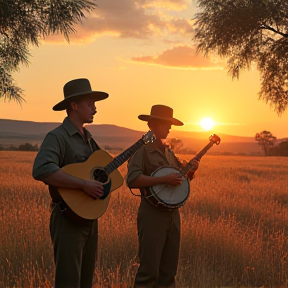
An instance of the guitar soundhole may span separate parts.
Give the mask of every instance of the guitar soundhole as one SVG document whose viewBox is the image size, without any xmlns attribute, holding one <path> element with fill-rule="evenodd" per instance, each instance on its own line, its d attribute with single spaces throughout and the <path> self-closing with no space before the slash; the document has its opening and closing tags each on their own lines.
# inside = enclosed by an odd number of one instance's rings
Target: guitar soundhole
<svg viewBox="0 0 288 288">
<path fill-rule="evenodd" d="M 94 180 L 98 181 L 102 183 L 106 183 L 108 181 L 108 177 L 107 173 L 103 170 L 99 169 L 95 169 L 93 172 L 93 174 Z"/>
</svg>

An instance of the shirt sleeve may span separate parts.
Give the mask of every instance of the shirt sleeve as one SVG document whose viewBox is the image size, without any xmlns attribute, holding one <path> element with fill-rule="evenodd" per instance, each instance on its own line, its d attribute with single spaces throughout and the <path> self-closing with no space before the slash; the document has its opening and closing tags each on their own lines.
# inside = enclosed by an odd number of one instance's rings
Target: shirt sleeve
<svg viewBox="0 0 288 288">
<path fill-rule="evenodd" d="M 143 169 L 144 165 L 144 151 L 145 151 L 143 147 L 142 147 L 129 159 L 127 168 L 128 168 L 126 181 L 128 188 L 129 186 L 129 185 L 132 181 L 133 180 L 139 176 L 139 175 L 144 174 Z"/>
<path fill-rule="evenodd" d="M 39 176 L 47 175 L 60 170 L 61 162 L 62 160 L 61 155 L 64 155 L 65 146 L 55 134 L 48 133 L 44 140 L 36 157 L 34 163 L 33 168 L 32 175 L 34 179 L 39 180 Z"/>
</svg>

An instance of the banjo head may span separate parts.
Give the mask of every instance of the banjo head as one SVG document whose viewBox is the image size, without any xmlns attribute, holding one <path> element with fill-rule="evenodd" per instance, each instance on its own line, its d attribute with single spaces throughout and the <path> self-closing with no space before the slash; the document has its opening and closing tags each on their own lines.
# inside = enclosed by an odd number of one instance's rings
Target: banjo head
<svg viewBox="0 0 288 288">
<path fill-rule="evenodd" d="M 150 197 L 154 196 L 157 200 L 158 202 L 162 202 L 164 204 L 168 206 L 168 208 L 177 208 L 183 205 L 187 199 L 189 195 L 190 187 L 189 180 L 184 176 L 183 175 L 183 180 L 181 184 L 177 186 L 170 185 L 166 185 L 163 189 L 164 184 L 155 185 L 151 187 L 151 193 Z M 181 171 L 174 167 L 160 167 L 151 174 L 151 176 L 156 177 L 166 176 L 167 175 L 173 173 L 181 173 L 179 172 Z"/>
</svg>

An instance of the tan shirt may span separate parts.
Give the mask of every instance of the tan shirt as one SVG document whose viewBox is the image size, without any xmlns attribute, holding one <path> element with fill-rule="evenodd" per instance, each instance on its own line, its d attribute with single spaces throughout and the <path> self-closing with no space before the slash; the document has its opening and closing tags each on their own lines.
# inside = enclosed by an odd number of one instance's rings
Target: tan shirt
<svg viewBox="0 0 288 288">
<path fill-rule="evenodd" d="M 174 154 L 172 150 L 171 150 L 166 146 L 159 147 L 156 140 L 155 142 L 146 145 L 141 147 L 130 159 L 128 163 L 127 182 L 128 187 L 132 180 L 133 180 L 141 174 L 149 176 L 158 168 L 164 166 L 169 166 L 179 168 L 181 168 L 181 163 Z"/>
</svg>

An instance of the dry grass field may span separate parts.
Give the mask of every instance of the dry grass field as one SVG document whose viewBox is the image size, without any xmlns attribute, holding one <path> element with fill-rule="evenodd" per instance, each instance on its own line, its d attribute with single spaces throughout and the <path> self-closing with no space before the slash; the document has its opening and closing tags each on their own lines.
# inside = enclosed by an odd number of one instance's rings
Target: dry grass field
<svg viewBox="0 0 288 288">
<path fill-rule="evenodd" d="M 180 210 L 182 215 L 182 240 L 177 279 L 180 287 L 202 288 L 225 287 L 288 287 L 288 209 L 288 158 L 272 157 L 212 156 L 207 155 L 202 158 L 196 177 L 191 183 L 191 191 L 189 199 Z M 36 154 L 32 152 L 12 152 L 2 151 L 0 155 L 0 241 L 0 287 L 21 288 L 52 287 L 53 279 L 53 263 L 52 248 L 49 236 L 49 196 L 45 185 L 34 180 L 31 176 L 32 163 Z M 107 211 L 100 219 L 99 265 L 95 273 L 95 288 L 102 287 L 131 287 L 137 266 L 137 242 L 136 219 L 139 197 L 133 196 L 124 184 L 119 190 L 114 191 Z M 126 163 L 120 169 L 124 176 L 126 172 Z M 187 160 L 193 156 L 185 156 Z"/>
</svg>

